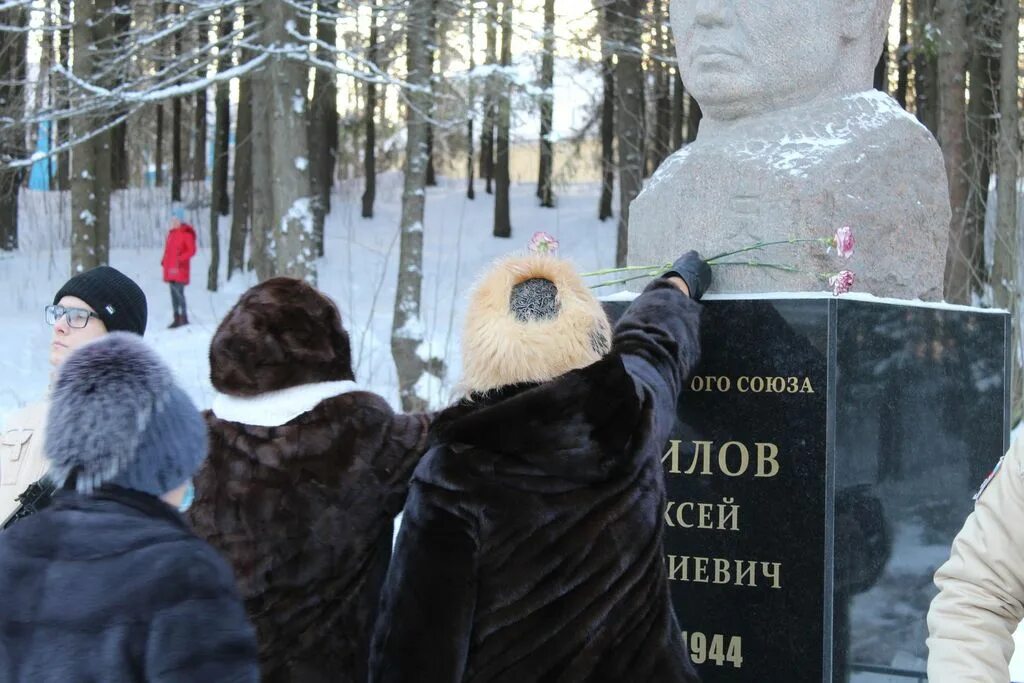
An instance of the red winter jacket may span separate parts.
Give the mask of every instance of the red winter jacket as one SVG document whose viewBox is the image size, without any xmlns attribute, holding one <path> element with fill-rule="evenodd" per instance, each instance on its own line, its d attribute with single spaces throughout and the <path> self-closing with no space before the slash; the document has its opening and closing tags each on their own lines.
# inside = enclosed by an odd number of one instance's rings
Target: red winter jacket
<svg viewBox="0 0 1024 683">
<path fill-rule="evenodd" d="M 165 282 L 177 282 L 188 285 L 190 281 L 190 259 L 196 252 L 196 238 L 194 229 L 191 225 L 183 223 L 169 232 L 165 246 L 165 252 L 162 260 L 163 272 L 163 278 Z"/>
</svg>

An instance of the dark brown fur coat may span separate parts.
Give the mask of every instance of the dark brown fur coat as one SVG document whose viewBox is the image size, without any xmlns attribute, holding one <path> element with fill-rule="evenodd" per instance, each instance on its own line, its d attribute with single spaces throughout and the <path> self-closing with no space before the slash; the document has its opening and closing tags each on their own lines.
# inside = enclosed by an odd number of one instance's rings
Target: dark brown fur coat
<svg viewBox="0 0 1024 683">
<path fill-rule="evenodd" d="M 383 398 L 363 390 L 330 397 L 282 426 L 258 426 L 226 421 L 209 412 L 210 458 L 195 479 L 196 498 L 188 516 L 195 530 L 225 555 L 233 567 L 249 616 L 256 627 L 264 682 L 365 682 L 369 642 L 391 550 L 393 520 L 403 507 L 412 471 L 426 447 L 427 416 L 395 415 Z M 247 293 L 222 324 L 211 346 L 214 385 L 222 393 L 240 397 L 290 387 L 288 365 L 303 384 L 351 378 L 347 341 L 332 303 L 305 285 L 270 280 Z"/>
<path fill-rule="evenodd" d="M 394 558 L 389 571 L 371 655 L 372 683 L 544 682 L 689 683 L 696 681 L 670 601 L 662 539 L 666 495 L 660 458 L 674 421 L 678 395 L 699 354 L 698 326 L 700 307 L 666 281 L 658 280 L 632 304 L 615 329 L 611 352 L 594 364 L 545 383 L 510 386 L 453 406 L 440 414 L 431 430 L 431 449 L 416 470 Z"/>
</svg>

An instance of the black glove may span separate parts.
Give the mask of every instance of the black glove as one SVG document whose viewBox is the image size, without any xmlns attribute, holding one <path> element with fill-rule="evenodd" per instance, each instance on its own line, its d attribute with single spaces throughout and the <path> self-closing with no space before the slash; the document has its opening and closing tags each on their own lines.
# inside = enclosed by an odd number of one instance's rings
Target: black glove
<svg viewBox="0 0 1024 683">
<path fill-rule="evenodd" d="M 713 279 L 711 267 L 706 263 L 696 251 L 688 251 L 674 262 L 671 269 L 664 274 L 665 277 L 678 276 L 685 282 L 689 290 L 690 296 L 693 300 L 699 300 L 711 285 Z"/>
</svg>

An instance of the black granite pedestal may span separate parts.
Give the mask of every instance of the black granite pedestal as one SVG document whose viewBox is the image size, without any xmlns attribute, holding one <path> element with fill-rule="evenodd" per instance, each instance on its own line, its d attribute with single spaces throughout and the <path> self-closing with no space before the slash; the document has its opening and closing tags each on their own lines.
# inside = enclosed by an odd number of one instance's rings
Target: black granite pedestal
<svg viewBox="0 0 1024 683">
<path fill-rule="evenodd" d="M 704 683 L 732 682 L 924 681 L 927 606 L 935 593 L 932 577 L 973 505 L 972 494 L 1008 446 L 1008 315 L 998 312 L 813 294 L 804 298 L 707 300 L 702 325 L 703 358 L 682 397 L 678 421 L 664 458 L 667 489 L 665 559 L 680 624 Z M 607 302 L 613 320 L 629 303 Z"/>
</svg>

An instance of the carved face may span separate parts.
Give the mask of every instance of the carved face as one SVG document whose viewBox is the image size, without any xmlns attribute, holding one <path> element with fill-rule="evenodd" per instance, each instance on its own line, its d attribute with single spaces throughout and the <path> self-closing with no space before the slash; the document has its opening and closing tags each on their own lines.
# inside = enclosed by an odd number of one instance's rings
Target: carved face
<svg viewBox="0 0 1024 683">
<path fill-rule="evenodd" d="M 729 120 L 785 108 L 826 95 L 861 88 L 847 88 L 850 81 L 845 75 L 852 70 L 857 72 L 856 81 L 866 80 L 865 87 L 870 87 L 872 64 L 851 64 L 849 46 L 863 35 L 873 33 L 880 0 L 671 0 L 671 19 L 682 79 L 707 114 L 714 119 Z"/>
</svg>

